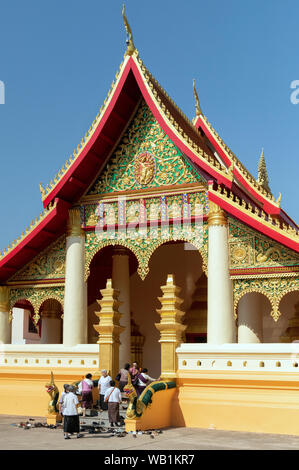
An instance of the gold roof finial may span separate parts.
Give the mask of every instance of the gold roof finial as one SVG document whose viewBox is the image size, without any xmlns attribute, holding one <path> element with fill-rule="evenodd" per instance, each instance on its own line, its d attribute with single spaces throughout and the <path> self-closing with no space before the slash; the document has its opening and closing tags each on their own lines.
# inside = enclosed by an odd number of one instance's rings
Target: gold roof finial
<svg viewBox="0 0 299 470">
<path fill-rule="evenodd" d="M 136 49 L 133 42 L 133 36 L 132 31 L 129 24 L 125 14 L 125 4 L 123 4 L 122 14 L 127 36 L 126 42 L 127 46 L 127 50 L 126 53 L 130 56 L 133 54 Z"/>
<path fill-rule="evenodd" d="M 264 149 L 262 149 L 262 150 L 258 166 L 258 178 L 257 180 L 258 184 L 268 191 L 270 194 L 271 192 L 269 185 L 268 175 L 266 167 L 265 159 L 264 154 Z"/>
<path fill-rule="evenodd" d="M 202 111 L 201 109 L 198 96 L 197 91 L 195 85 L 195 79 L 193 79 L 193 87 L 194 95 L 196 103 L 196 116 L 198 116 L 204 113 Z"/>
</svg>

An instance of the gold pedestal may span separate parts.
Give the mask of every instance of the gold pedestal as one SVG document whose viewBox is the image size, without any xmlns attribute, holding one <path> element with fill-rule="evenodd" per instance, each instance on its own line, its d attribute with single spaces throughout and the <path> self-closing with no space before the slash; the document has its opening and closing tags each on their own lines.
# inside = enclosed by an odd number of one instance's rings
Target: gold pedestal
<svg viewBox="0 0 299 470">
<path fill-rule="evenodd" d="M 182 324 L 182 318 L 185 313 L 178 309 L 184 301 L 177 296 L 181 290 L 181 289 L 174 284 L 174 275 L 168 275 L 167 284 L 161 287 L 164 296 L 158 298 L 162 305 L 162 308 L 157 310 L 161 317 L 161 322 L 155 324 L 156 328 L 160 331 L 161 335 L 159 342 L 161 343 L 161 380 L 175 380 L 177 373 L 177 358 L 176 349 L 182 342 L 182 335 L 186 328 L 186 326 Z"/>
<path fill-rule="evenodd" d="M 62 416 L 58 413 L 56 414 L 50 414 L 46 415 L 46 420 L 48 425 L 55 425 L 62 422 Z"/>
<path fill-rule="evenodd" d="M 119 337 L 123 330 L 124 332 L 124 327 L 120 326 L 119 321 L 122 315 L 118 311 L 119 306 L 122 304 L 118 301 L 119 291 L 112 288 L 112 281 L 110 278 L 107 282 L 106 289 L 101 290 L 102 299 L 97 301 L 101 308 L 101 312 L 95 312 L 99 319 L 99 324 L 94 326 L 95 330 L 99 333 L 99 339 L 97 343 L 99 344 L 99 369 L 101 370 L 106 369 L 112 377 L 115 377 L 119 370 L 119 351 L 120 341 Z"/>
</svg>

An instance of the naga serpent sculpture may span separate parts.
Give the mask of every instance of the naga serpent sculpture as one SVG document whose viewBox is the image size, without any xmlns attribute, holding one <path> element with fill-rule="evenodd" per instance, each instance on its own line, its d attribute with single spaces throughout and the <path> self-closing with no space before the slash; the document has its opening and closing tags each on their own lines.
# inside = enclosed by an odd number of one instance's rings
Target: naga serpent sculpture
<svg viewBox="0 0 299 470">
<path fill-rule="evenodd" d="M 131 377 L 129 373 L 128 378 L 128 385 L 124 386 L 123 391 L 125 395 L 129 400 L 129 405 L 127 409 L 126 418 L 130 419 L 139 418 L 141 417 L 144 411 L 152 402 L 152 396 L 157 392 L 164 390 L 170 389 L 176 387 L 176 383 L 172 381 L 156 381 L 149 384 L 141 394 L 138 398 L 135 389 L 131 381 Z"/>
<path fill-rule="evenodd" d="M 54 378 L 52 370 L 51 373 L 51 381 L 45 385 L 47 393 L 50 395 L 51 399 L 48 404 L 48 413 L 51 414 L 55 414 L 59 413 L 58 407 L 57 406 L 59 395 L 59 391 L 57 387 L 54 382 Z"/>
</svg>

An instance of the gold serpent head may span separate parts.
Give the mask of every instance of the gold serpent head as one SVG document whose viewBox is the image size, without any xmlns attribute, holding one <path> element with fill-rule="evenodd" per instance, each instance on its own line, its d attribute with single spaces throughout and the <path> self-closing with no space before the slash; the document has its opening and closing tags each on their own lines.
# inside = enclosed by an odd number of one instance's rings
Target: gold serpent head
<svg viewBox="0 0 299 470">
<path fill-rule="evenodd" d="M 122 14 L 125 28 L 126 29 L 127 39 L 126 38 L 127 49 L 126 53 L 130 56 L 133 54 L 136 49 L 133 42 L 133 36 L 132 31 L 128 22 L 127 18 L 125 14 L 125 4 L 123 4 Z"/>
</svg>

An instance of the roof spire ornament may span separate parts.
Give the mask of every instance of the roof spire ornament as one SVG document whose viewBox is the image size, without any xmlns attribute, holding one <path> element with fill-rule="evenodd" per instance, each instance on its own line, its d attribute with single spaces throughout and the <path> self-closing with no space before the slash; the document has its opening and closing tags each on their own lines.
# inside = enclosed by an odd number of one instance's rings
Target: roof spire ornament
<svg viewBox="0 0 299 470">
<path fill-rule="evenodd" d="M 196 103 L 196 107 L 195 105 L 196 111 L 196 116 L 198 116 L 202 114 L 203 116 L 203 113 L 201 109 L 197 92 L 195 85 L 195 79 L 193 79 L 193 87 L 194 95 Z"/>
<path fill-rule="evenodd" d="M 123 16 L 124 25 L 126 30 L 127 37 L 126 41 L 127 47 L 126 55 L 127 53 L 130 57 L 133 54 L 136 49 L 133 42 L 133 36 L 132 31 L 129 24 L 125 14 L 125 4 L 123 4 L 122 14 Z"/>
<path fill-rule="evenodd" d="M 262 149 L 262 150 L 258 166 L 258 178 L 257 180 L 258 184 L 268 191 L 270 194 L 271 192 L 269 185 L 268 175 L 266 167 L 265 159 L 264 154 L 264 149 Z"/>
</svg>

